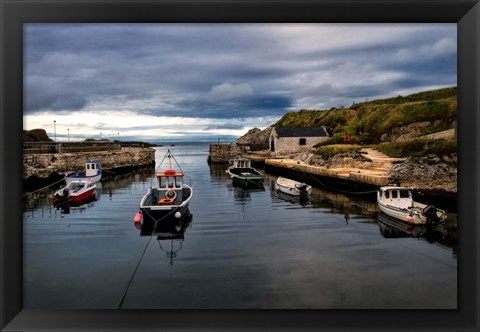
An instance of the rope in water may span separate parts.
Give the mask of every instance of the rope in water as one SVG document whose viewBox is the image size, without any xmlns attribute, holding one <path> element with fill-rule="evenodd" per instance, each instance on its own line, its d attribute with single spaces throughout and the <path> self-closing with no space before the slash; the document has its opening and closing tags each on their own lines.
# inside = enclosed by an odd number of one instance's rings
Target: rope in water
<svg viewBox="0 0 480 332">
<path fill-rule="evenodd" d="M 62 179 L 58 181 L 41 188 L 36 190 L 32 192 L 29 192 L 23 195 L 23 197 L 27 196 L 28 195 L 33 194 L 44 189 L 59 183 L 65 180 L 64 179 L 63 177 Z"/>
<path fill-rule="evenodd" d="M 149 216 L 153 220 L 155 220 L 155 224 L 149 239 L 141 255 L 139 260 L 129 281 L 124 292 L 123 292 L 122 296 L 119 301 L 115 307 L 115 311 L 121 309 L 127 294 L 129 288 L 135 276 L 143 258 L 152 239 L 157 227 L 158 223 L 162 220 L 166 218 L 178 210 L 178 206 L 170 212 L 164 216 L 157 220 L 154 219 L 150 213 L 146 210 L 144 210 Z"/>
</svg>

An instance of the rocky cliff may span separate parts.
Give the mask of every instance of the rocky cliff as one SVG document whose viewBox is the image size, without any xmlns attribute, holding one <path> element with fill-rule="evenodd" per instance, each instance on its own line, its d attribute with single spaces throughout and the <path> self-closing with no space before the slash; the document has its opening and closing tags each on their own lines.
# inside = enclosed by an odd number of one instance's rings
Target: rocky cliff
<svg viewBox="0 0 480 332">
<path fill-rule="evenodd" d="M 273 128 L 274 127 L 268 127 L 263 130 L 262 130 L 258 128 L 254 128 L 250 130 L 244 135 L 235 142 L 239 145 L 264 145 L 266 150 L 267 148 L 268 150 L 269 138 L 270 134 Z"/>
<path fill-rule="evenodd" d="M 412 187 L 416 189 L 429 190 L 433 190 L 449 192 L 457 192 L 457 154 L 447 155 L 441 157 L 431 154 L 424 157 L 418 158 L 410 158 L 402 163 L 393 165 L 389 170 L 388 175 L 392 183 L 402 186 Z"/>
<path fill-rule="evenodd" d="M 23 130 L 23 141 L 26 142 L 40 142 L 53 141 L 53 140 L 49 138 L 45 130 L 43 129 L 35 129 L 31 130 Z"/>
</svg>

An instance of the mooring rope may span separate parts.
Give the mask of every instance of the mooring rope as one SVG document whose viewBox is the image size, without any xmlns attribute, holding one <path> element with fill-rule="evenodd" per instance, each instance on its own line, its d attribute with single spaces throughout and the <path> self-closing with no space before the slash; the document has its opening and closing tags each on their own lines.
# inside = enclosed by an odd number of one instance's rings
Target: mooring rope
<svg viewBox="0 0 480 332">
<path fill-rule="evenodd" d="M 313 179 L 318 183 L 328 189 L 335 192 L 340 192 L 346 194 L 358 195 L 365 194 L 375 193 L 378 191 L 376 190 L 367 191 L 359 192 L 354 192 L 346 191 L 335 188 L 330 187 L 321 182 L 312 175 L 313 174 L 307 173 Z"/>
<path fill-rule="evenodd" d="M 62 179 L 56 182 L 50 184 L 46 186 L 36 190 L 32 192 L 29 192 L 23 195 L 23 197 L 24 197 L 28 195 L 33 194 L 44 189 L 59 183 L 65 180 L 63 177 Z"/>
<path fill-rule="evenodd" d="M 121 309 L 127 294 L 129 288 L 135 276 L 143 258 L 151 241 L 156 230 L 157 226 L 159 222 L 178 210 L 178 207 L 159 219 L 155 221 L 155 224 L 149 239 L 141 255 L 139 260 L 129 281 L 125 290 L 122 295 L 122 296 L 119 301 L 115 307 L 115 311 Z M 155 220 L 150 213 L 146 210 L 143 210 L 154 220 Z"/>
</svg>

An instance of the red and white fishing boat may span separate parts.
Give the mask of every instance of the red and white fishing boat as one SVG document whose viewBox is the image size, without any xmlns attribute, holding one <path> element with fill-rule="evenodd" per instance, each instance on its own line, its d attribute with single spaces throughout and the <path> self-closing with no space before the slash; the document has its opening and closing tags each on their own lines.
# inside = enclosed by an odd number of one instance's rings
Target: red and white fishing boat
<svg viewBox="0 0 480 332">
<path fill-rule="evenodd" d="M 82 201 L 95 195 L 96 190 L 96 186 L 95 182 L 88 180 L 75 180 L 70 182 L 63 188 L 56 191 L 53 196 L 53 202 L 56 203 L 68 201 L 73 202 L 77 202 Z"/>
</svg>

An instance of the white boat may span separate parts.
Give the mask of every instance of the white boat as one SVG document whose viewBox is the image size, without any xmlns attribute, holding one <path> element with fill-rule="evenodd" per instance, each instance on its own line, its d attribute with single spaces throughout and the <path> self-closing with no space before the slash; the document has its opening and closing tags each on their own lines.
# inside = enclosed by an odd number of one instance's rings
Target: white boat
<svg viewBox="0 0 480 332">
<path fill-rule="evenodd" d="M 169 149 L 162 162 L 157 168 L 155 176 L 155 184 L 149 188 L 147 192 L 140 201 L 140 212 L 144 221 L 157 223 L 168 220 L 176 220 L 180 221 L 189 214 L 188 206 L 194 190 L 188 185 L 184 183 L 184 174 Z M 170 162 L 170 167 L 162 172 L 158 171 L 166 157 Z M 176 163 L 179 171 L 172 169 L 171 161 L 172 157 Z"/>
<path fill-rule="evenodd" d="M 96 185 L 93 181 L 87 180 L 75 180 L 69 182 L 65 187 L 56 191 L 53 196 L 53 203 L 68 202 L 66 201 L 77 203 L 82 202 L 90 198 L 95 195 Z"/>
<path fill-rule="evenodd" d="M 400 220 L 413 224 L 437 224 L 446 220 L 447 216 L 445 211 L 436 208 L 432 205 L 427 205 L 413 201 L 411 189 L 406 187 L 384 186 L 379 189 L 377 193 L 377 200 L 380 210 L 387 215 Z"/>
<path fill-rule="evenodd" d="M 96 182 L 100 181 L 102 175 L 102 171 L 99 165 L 99 161 L 86 161 L 85 166 L 85 171 L 80 173 L 74 173 L 66 175 L 65 178 L 67 185 L 72 181 L 81 180 L 88 180 L 92 182 Z"/>
<path fill-rule="evenodd" d="M 304 183 L 289 179 L 282 177 L 278 177 L 276 181 L 276 187 L 279 191 L 287 194 L 296 196 L 303 195 L 310 195 L 312 188 L 311 186 Z"/>
</svg>

